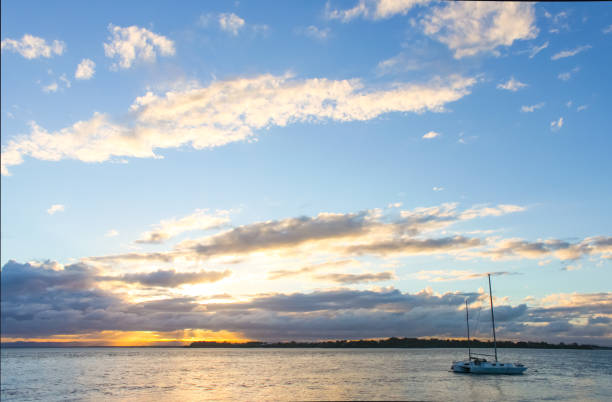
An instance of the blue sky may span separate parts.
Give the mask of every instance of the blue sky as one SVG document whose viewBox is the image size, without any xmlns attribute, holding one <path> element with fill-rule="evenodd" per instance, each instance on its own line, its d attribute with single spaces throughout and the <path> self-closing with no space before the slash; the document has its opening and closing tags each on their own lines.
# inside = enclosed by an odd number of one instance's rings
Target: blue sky
<svg viewBox="0 0 612 402">
<path fill-rule="evenodd" d="M 2 2 L 2 45 L 2 337 L 128 343 L 201 339 L 313 339 L 400 336 L 463 336 L 461 305 L 467 296 L 475 309 L 484 307 L 485 272 L 495 272 L 494 285 L 501 311 L 500 334 L 506 338 L 611 344 L 612 336 L 610 164 L 612 9 L 607 3 L 461 3 L 389 0 L 317 2 L 236 2 L 128 3 L 120 8 L 102 3 Z M 67 327 L 55 328 L 48 317 L 62 317 Z M 147 320 L 128 316 L 138 308 Z"/>
</svg>

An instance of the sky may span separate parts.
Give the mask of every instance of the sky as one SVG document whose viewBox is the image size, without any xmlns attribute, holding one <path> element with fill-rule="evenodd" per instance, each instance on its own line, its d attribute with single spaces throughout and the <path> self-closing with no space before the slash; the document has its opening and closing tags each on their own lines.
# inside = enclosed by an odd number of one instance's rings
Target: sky
<svg viewBox="0 0 612 402">
<path fill-rule="evenodd" d="M 1 1 L 1 190 L 2 340 L 8 341 L 50 341 L 113 345 L 181 344 L 196 340 L 263 341 L 420 337 L 465 338 L 465 300 L 470 304 L 472 334 L 487 340 L 490 334 L 487 273 L 492 273 L 497 335 L 501 339 L 612 345 L 612 136 L 612 7 L 607 3 L 487 3 L 402 0 L 331 0 L 324 2 L 238 1 L 129 2 L 121 5 L 104 2 Z"/>
</svg>

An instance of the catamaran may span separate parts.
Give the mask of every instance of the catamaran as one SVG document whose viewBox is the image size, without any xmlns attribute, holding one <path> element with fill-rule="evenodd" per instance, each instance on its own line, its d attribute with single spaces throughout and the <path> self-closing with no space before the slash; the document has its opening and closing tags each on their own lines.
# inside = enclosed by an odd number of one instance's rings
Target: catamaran
<svg viewBox="0 0 612 402">
<path fill-rule="evenodd" d="M 492 324 L 494 345 L 494 355 L 475 353 L 471 352 L 470 344 L 469 321 L 468 303 L 466 299 L 467 341 L 468 339 L 468 359 L 466 360 L 453 362 L 451 368 L 452 372 L 479 374 L 522 374 L 527 368 L 523 364 L 517 363 L 503 363 L 498 361 L 496 342 L 495 326 L 490 274 L 488 274 Z M 494 362 L 490 362 L 481 356 L 494 357 Z"/>
</svg>

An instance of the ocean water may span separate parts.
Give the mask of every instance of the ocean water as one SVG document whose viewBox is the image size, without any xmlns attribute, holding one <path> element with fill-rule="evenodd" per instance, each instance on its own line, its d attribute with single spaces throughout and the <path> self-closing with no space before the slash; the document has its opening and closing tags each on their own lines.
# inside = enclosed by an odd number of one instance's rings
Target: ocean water
<svg viewBox="0 0 612 402">
<path fill-rule="evenodd" d="M 500 376 L 455 374 L 449 371 L 451 361 L 466 358 L 466 351 L 459 349 L 281 349 L 83 348 L 1 349 L 1 401 L 66 400 L 192 401 L 211 400 L 277 401 L 302 400 L 422 400 L 428 401 L 475 400 L 532 401 L 537 400 L 612 401 L 612 351 L 560 350 L 499 350 L 500 360 L 513 362 L 519 361 L 530 367 L 522 376 Z"/>
</svg>

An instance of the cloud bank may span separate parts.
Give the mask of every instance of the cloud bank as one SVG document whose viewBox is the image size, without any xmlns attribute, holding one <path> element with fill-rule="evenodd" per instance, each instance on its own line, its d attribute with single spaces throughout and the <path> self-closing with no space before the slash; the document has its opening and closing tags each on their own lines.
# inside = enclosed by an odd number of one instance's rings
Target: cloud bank
<svg viewBox="0 0 612 402">
<path fill-rule="evenodd" d="M 2 150 L 2 174 L 8 175 L 8 167 L 23 163 L 24 156 L 50 161 L 74 159 L 86 162 L 102 162 L 117 157 L 156 158 L 155 150 L 190 145 L 196 149 L 211 148 L 254 138 L 256 130 L 274 126 L 282 127 L 299 122 L 335 121 L 342 122 L 369 120 L 389 112 L 409 112 L 442 111 L 447 103 L 458 100 L 470 93 L 470 87 L 476 83 L 476 79 L 452 75 L 446 79 L 436 79 L 424 84 L 397 84 L 387 89 L 366 89 L 360 80 L 294 79 L 290 76 L 261 75 L 257 77 L 215 82 L 206 87 L 196 87 L 180 91 L 171 91 L 159 96 L 150 92 L 136 99 L 130 109 L 131 122 L 115 122 L 107 114 L 95 113 L 91 119 L 80 121 L 55 132 L 49 132 L 32 121 L 30 133 L 9 140 Z"/>
</svg>

